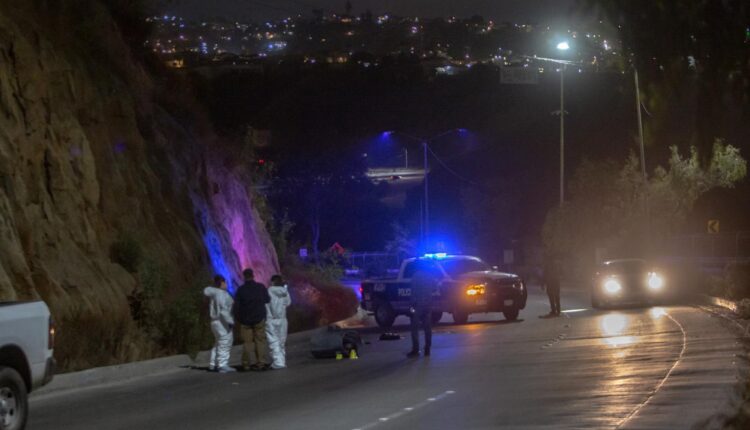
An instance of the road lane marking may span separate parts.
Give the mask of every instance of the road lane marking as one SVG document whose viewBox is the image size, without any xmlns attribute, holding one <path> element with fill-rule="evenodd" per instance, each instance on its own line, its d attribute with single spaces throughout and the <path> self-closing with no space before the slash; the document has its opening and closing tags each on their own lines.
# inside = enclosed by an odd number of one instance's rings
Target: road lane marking
<svg viewBox="0 0 750 430">
<path fill-rule="evenodd" d="M 682 333 L 682 347 L 679 355 L 677 359 L 673 364 L 664 377 L 650 393 L 644 401 L 638 405 L 624 418 L 616 425 L 616 428 L 620 428 L 626 424 L 642 410 L 650 402 L 657 392 L 661 389 L 683 358 L 686 349 L 687 339 L 686 332 L 682 324 L 668 313 L 664 311 L 663 315 L 670 319 L 674 323 L 676 324 Z"/>
<path fill-rule="evenodd" d="M 392 421 L 425 406 L 429 405 L 444 399 L 449 396 L 456 393 L 452 390 L 448 390 L 438 395 L 428 398 L 424 401 L 414 405 L 406 407 L 399 411 L 384 417 L 381 417 L 374 421 L 363 426 L 354 428 L 353 430 L 364 430 L 373 428 L 381 424 Z"/>
</svg>

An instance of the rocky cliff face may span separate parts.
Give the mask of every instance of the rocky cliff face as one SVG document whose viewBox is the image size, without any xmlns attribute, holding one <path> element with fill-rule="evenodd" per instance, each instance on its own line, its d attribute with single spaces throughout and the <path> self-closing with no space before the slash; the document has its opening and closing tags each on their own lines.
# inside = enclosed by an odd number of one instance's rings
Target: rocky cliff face
<svg viewBox="0 0 750 430">
<path fill-rule="evenodd" d="M 110 259 L 110 246 L 121 235 L 132 236 L 169 268 L 175 286 L 193 287 L 192 275 L 207 267 L 237 280 L 242 266 L 252 266 L 263 280 L 279 269 L 275 252 L 252 201 L 247 180 L 235 169 L 229 169 L 208 143 L 154 102 L 154 83 L 133 59 L 109 11 L 95 0 L 85 1 L 12 0 L 0 3 L 0 301 L 44 298 L 58 318 L 81 308 L 105 319 L 129 312 L 127 297 L 137 285 L 137 278 Z"/>
</svg>

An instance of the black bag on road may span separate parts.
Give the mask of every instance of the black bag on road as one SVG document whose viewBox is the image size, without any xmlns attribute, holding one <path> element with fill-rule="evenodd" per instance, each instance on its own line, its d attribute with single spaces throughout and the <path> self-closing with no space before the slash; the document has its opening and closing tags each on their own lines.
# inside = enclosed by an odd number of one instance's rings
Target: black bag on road
<svg viewBox="0 0 750 430">
<path fill-rule="evenodd" d="M 361 338 L 358 332 L 351 330 L 346 330 L 334 325 L 317 330 L 313 335 L 311 339 L 311 352 L 314 358 L 332 358 L 336 357 L 337 353 L 341 353 L 344 357 L 348 357 L 352 350 L 356 351 L 358 356 L 362 342 Z"/>
</svg>

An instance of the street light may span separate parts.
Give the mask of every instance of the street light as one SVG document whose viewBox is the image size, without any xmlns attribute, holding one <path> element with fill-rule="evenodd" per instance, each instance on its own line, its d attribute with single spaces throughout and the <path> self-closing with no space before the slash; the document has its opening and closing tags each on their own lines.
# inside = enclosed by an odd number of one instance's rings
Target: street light
<svg viewBox="0 0 750 430">
<path fill-rule="evenodd" d="M 563 41 L 557 44 L 557 49 L 560 50 L 565 51 L 570 49 L 570 46 L 568 42 L 567 41 Z"/>
<path fill-rule="evenodd" d="M 429 143 L 453 133 L 458 133 L 462 135 L 466 134 L 469 130 L 462 128 L 454 128 L 428 138 L 424 138 L 397 131 L 392 131 L 384 132 L 383 135 L 389 137 L 395 134 L 404 137 L 422 144 L 423 150 L 424 182 L 424 200 L 423 229 L 423 245 L 429 244 L 429 184 L 428 175 L 429 165 L 428 152 L 430 151 L 429 147 Z"/>
</svg>

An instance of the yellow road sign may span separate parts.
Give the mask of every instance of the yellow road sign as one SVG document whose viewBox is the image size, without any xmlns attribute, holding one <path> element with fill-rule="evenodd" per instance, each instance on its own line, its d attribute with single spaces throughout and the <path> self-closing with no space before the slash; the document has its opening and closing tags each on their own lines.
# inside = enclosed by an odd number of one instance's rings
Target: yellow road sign
<svg viewBox="0 0 750 430">
<path fill-rule="evenodd" d="M 720 232 L 720 221 L 718 220 L 712 219 L 714 220 L 708 220 L 707 226 L 707 230 L 709 234 L 716 234 Z"/>
</svg>

